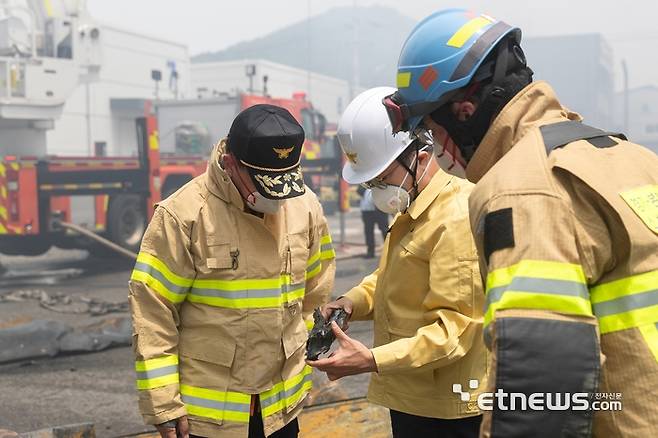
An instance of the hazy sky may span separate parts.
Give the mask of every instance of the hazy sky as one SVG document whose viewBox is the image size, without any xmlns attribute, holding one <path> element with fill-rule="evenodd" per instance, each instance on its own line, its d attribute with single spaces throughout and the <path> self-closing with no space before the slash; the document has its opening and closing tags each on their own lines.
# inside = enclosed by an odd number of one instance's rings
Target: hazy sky
<svg viewBox="0 0 658 438">
<path fill-rule="evenodd" d="M 429 0 L 356 0 L 358 6 L 380 5 L 391 7 L 412 18 L 420 19 L 436 10 L 448 7 L 465 7 L 486 13 L 522 28 L 525 36 L 589 33 L 594 32 L 603 33 L 613 49 L 617 87 L 621 85 L 620 63 L 622 58 L 627 60 L 631 87 L 649 84 L 658 85 L 658 79 L 655 47 L 658 43 L 658 27 L 655 23 L 658 4 L 650 0 L 633 0 L 626 2 L 607 0 L 554 0 L 546 1 L 494 0 L 465 0 L 461 2 Z M 235 43 L 259 37 L 289 24 L 303 20 L 309 15 L 315 15 L 337 6 L 352 6 L 354 0 L 176 0 L 88 0 L 88 6 L 93 16 L 106 23 L 188 44 L 191 54 L 222 49 Z"/>
</svg>

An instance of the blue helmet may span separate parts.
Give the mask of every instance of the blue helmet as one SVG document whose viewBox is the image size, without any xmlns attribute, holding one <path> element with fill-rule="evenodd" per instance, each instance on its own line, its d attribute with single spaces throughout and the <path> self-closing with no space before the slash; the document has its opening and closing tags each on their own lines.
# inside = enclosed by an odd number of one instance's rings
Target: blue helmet
<svg viewBox="0 0 658 438">
<path fill-rule="evenodd" d="M 489 69 L 480 69 L 484 60 L 504 37 L 512 33 L 518 42 L 521 36 L 519 29 L 485 15 L 479 15 L 463 9 L 450 9 L 434 13 L 417 24 L 405 42 L 399 58 L 397 76 L 397 94 L 383 100 L 395 131 L 414 131 L 424 116 L 446 103 L 462 88 L 474 80 L 482 80 L 493 75 L 495 60 Z"/>
</svg>

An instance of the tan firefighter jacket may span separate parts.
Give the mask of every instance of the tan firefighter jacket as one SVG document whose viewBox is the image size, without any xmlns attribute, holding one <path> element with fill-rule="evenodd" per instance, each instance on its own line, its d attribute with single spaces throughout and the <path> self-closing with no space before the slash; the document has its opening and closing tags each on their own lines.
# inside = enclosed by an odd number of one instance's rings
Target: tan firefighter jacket
<svg viewBox="0 0 658 438">
<path fill-rule="evenodd" d="M 594 134 L 585 139 L 569 139 L 570 129 L 582 136 L 580 117 L 561 106 L 548 84 L 539 81 L 523 89 L 498 115 L 467 167 L 467 178 L 477 184 L 470 198 L 471 225 L 478 247 L 482 271 L 486 278 L 485 337 L 491 346 L 494 358 L 490 388 L 512 393 L 548 393 L 552 400 L 543 400 L 543 406 L 570 406 L 564 411 L 522 409 L 523 403 L 517 399 L 516 409 L 496 409 L 484 419 L 483 436 L 506 437 L 548 436 L 605 437 L 658 436 L 658 156 L 649 150 L 622 139 L 620 135 Z M 571 394 L 567 404 L 554 394 Z M 591 406 L 592 411 L 572 408 Z"/>
<path fill-rule="evenodd" d="M 326 302 L 333 285 L 335 257 L 326 221 L 316 196 L 308 188 L 304 195 L 286 200 L 278 213 L 261 218 L 245 212 L 240 194 L 218 162 L 219 152 L 217 148 L 212 154 L 207 172 L 193 180 L 159 205 L 144 237 L 129 287 L 133 319 L 139 408 L 147 423 L 158 424 L 188 414 L 192 434 L 210 437 L 247 437 L 252 395 L 258 395 L 266 435 L 271 434 L 296 417 L 311 386 L 311 368 L 305 365 L 305 343 L 313 309 Z"/>
</svg>

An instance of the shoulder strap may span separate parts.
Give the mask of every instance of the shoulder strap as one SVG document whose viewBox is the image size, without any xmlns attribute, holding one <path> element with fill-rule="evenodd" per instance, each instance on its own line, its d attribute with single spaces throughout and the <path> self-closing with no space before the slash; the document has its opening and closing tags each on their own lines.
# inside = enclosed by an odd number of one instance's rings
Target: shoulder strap
<svg viewBox="0 0 658 438">
<path fill-rule="evenodd" d="M 625 135 L 621 133 L 607 132 L 584 124 L 576 121 L 565 121 L 547 125 L 541 126 L 540 129 L 546 149 L 547 154 L 556 149 L 578 140 L 586 140 L 596 147 L 601 148 L 605 148 L 615 146 L 618 142 L 608 137 L 616 137 L 625 140 L 627 139 Z"/>
</svg>

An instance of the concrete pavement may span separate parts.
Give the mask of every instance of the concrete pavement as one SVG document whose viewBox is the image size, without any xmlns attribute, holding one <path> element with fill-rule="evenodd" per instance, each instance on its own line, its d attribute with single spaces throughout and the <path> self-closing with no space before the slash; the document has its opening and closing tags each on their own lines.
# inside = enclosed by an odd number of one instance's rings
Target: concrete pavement
<svg viewBox="0 0 658 438">
<path fill-rule="evenodd" d="M 31 431 L 57 425 L 91 422 L 96 425 L 96 434 L 100 437 L 113 437 L 150 431 L 149 427 L 143 425 L 137 411 L 132 352 L 128 346 L 95 353 L 24 361 L 0 366 L 0 428 L 23 432 Z M 0 277 L 0 296 L 19 289 L 30 290 L 39 289 L 52 293 L 64 293 L 74 296 L 83 296 L 113 303 L 125 302 L 127 292 L 127 283 L 133 263 L 120 259 L 111 260 L 91 258 L 83 251 L 67 251 L 55 249 L 40 257 L 0 257 L 0 262 L 7 267 L 7 272 Z M 12 327 L 38 319 L 59 321 L 77 328 L 102 321 L 106 316 L 52 312 L 35 301 L 20 301 L 0 303 L 0 328 Z M 366 247 L 355 245 L 339 245 L 338 216 L 330 218 L 330 224 L 339 258 L 334 296 L 342 294 L 375 269 L 378 260 L 360 258 Z M 317 420 L 319 408 L 340 400 L 358 398 L 364 396 L 368 379 L 368 375 L 345 378 L 337 382 L 329 382 L 323 374 L 317 372 L 313 374 L 314 386 L 310 402 L 316 405 L 316 418 L 302 424 L 302 430 L 308 431 Z M 346 241 L 362 242 L 360 215 L 352 213 L 346 220 Z M 351 323 L 349 334 L 368 345 L 372 343 L 372 323 Z M 368 406 L 362 404 L 355 412 L 362 416 L 383 415 L 379 409 L 376 414 L 366 413 Z M 342 412 L 346 410 L 345 406 L 338 404 L 335 408 Z M 110 316 L 127 316 L 127 314 L 116 313 Z"/>
</svg>

